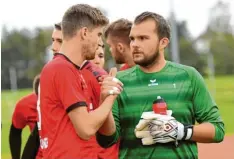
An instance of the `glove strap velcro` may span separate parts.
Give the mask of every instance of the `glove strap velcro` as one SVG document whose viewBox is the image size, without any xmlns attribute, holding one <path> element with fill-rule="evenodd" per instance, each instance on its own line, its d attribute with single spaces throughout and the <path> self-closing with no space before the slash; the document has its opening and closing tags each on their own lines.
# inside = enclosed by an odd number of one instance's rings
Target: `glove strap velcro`
<svg viewBox="0 0 234 159">
<path fill-rule="evenodd" d="M 188 125 L 184 127 L 184 135 L 182 139 L 183 140 L 190 140 L 192 138 L 193 134 L 193 125 Z"/>
</svg>

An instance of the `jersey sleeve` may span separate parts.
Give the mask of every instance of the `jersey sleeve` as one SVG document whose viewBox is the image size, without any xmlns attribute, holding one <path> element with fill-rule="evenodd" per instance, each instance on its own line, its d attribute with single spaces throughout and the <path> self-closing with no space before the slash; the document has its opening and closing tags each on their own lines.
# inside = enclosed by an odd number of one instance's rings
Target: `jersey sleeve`
<svg viewBox="0 0 234 159">
<path fill-rule="evenodd" d="M 118 140 L 120 136 L 121 127 L 120 126 L 120 120 L 119 111 L 118 100 L 115 100 L 112 110 L 112 113 L 114 118 L 116 129 L 116 130 L 114 134 L 110 136 L 106 136 L 99 133 L 97 133 L 97 140 L 100 146 L 104 147 L 105 148 L 111 147 L 113 145 L 118 142 Z"/>
<path fill-rule="evenodd" d="M 26 115 L 25 117 L 24 111 L 25 109 L 23 108 L 23 104 L 21 100 L 16 104 L 15 109 L 13 113 L 12 120 L 12 122 L 15 128 L 22 129 L 26 126 L 27 122 Z"/>
<path fill-rule="evenodd" d="M 89 60 L 86 65 L 85 64 L 84 68 L 90 71 L 96 79 L 96 81 L 97 79 L 99 83 L 100 81 L 100 77 L 104 75 L 107 75 L 108 74 L 105 70 L 100 68 L 91 62 Z"/>
<path fill-rule="evenodd" d="M 68 67 L 67 67 L 60 68 L 60 71 L 58 71 L 55 78 L 57 91 L 60 99 L 66 111 L 69 112 L 74 109 L 80 106 L 87 106 L 86 100 L 82 92 L 84 92 L 84 83 L 82 83 L 81 77 L 82 75 L 79 76 L 79 73 L 74 71 L 78 71 L 79 70 L 74 70 Z"/>
<path fill-rule="evenodd" d="M 195 112 L 195 118 L 198 123 L 202 123 L 207 122 L 212 123 L 215 127 L 216 131 L 214 140 L 218 142 L 219 141 L 223 139 L 224 135 L 224 124 L 221 117 L 218 107 L 208 90 L 205 84 L 204 80 L 200 74 L 200 73 L 193 69 L 192 83 L 193 93 L 193 101 Z"/>
</svg>

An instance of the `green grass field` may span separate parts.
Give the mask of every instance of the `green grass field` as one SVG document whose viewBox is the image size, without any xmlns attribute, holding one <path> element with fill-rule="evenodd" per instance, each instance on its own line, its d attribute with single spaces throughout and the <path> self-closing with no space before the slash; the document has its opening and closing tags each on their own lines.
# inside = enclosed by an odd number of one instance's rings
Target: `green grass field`
<svg viewBox="0 0 234 159">
<path fill-rule="evenodd" d="M 233 121 L 234 103 L 234 76 L 226 76 L 222 77 L 217 77 L 215 81 L 216 87 L 215 94 L 215 98 L 218 105 L 219 106 L 222 117 L 225 123 L 226 131 L 227 135 L 232 133 L 233 135 L 234 131 Z M 11 159 L 10 154 L 8 138 L 9 134 L 9 128 L 10 128 L 12 112 L 13 112 L 15 104 L 20 98 L 28 94 L 32 90 L 20 90 L 17 92 L 13 93 L 9 91 L 2 91 L 1 97 L 2 97 L 1 105 L 2 115 L 2 139 L 1 143 L 2 147 L 2 153 L 1 155 L 2 159 Z M 26 128 L 23 132 L 23 144 L 24 144 L 29 134 L 29 128 Z M 208 88 L 212 91 L 212 83 L 211 81 L 207 79 L 206 82 L 208 84 Z"/>
</svg>

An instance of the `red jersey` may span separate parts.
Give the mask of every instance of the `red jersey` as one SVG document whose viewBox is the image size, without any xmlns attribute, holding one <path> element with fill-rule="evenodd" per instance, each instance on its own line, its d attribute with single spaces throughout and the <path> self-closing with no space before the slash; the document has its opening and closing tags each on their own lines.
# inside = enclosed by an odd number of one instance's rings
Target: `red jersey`
<svg viewBox="0 0 234 159">
<path fill-rule="evenodd" d="M 12 119 L 13 126 L 19 129 L 23 129 L 27 124 L 29 126 L 31 133 L 36 123 L 38 118 L 36 117 L 38 116 L 37 109 L 37 99 L 38 99 L 36 94 L 34 93 L 32 93 L 28 95 L 19 100 L 16 105 L 15 108 Z M 42 157 L 42 153 L 39 147 L 37 158 L 41 158 Z"/>
<path fill-rule="evenodd" d="M 120 69 L 120 71 L 122 71 L 130 68 L 128 64 L 124 64 Z"/>
<path fill-rule="evenodd" d="M 22 129 L 27 125 L 29 126 L 30 130 L 31 131 L 32 131 L 34 127 L 36 122 L 37 122 L 37 112 L 36 108 L 37 102 L 37 95 L 34 93 L 32 93 L 28 95 L 19 100 L 16 105 L 15 108 L 12 119 L 13 124 L 15 128 Z"/>
<path fill-rule="evenodd" d="M 89 70 L 97 80 L 98 81 L 99 81 L 99 77 L 104 76 L 102 75 L 107 75 L 108 74 L 105 70 L 100 68 L 96 65 L 89 61 L 87 61 L 83 64 L 82 68 L 85 69 Z"/>
<path fill-rule="evenodd" d="M 89 87 L 89 90 L 90 92 L 93 105 L 93 109 L 95 109 L 99 106 L 100 92 L 100 85 L 98 79 L 100 77 L 103 75 L 107 75 L 107 73 L 105 70 L 98 67 L 94 64 L 89 61 L 87 61 L 83 64 L 82 69 L 84 75 L 85 81 L 87 81 Z M 98 159 L 118 159 L 119 144 L 115 144 L 108 148 L 103 148 L 100 146 L 99 145 L 96 140 L 94 136 L 94 139 L 90 140 L 93 144 L 97 146 L 97 150 L 96 150 L 98 155 Z"/>
<path fill-rule="evenodd" d="M 52 61 L 51 61 L 45 65 L 41 73 L 39 94 L 40 98 L 39 109 L 39 118 L 38 127 L 40 134 L 40 145 L 42 149 L 43 153 L 43 158 L 48 159 L 56 159 L 60 158 L 69 159 L 77 158 L 88 159 L 97 159 L 97 154 L 92 151 L 96 148 L 91 142 L 83 140 L 78 136 L 71 122 L 67 113 L 73 109 L 79 106 L 88 106 L 91 102 L 89 91 L 87 91 L 87 85 L 84 80 L 79 67 L 74 64 L 65 56 L 61 54 L 56 54 Z"/>
</svg>

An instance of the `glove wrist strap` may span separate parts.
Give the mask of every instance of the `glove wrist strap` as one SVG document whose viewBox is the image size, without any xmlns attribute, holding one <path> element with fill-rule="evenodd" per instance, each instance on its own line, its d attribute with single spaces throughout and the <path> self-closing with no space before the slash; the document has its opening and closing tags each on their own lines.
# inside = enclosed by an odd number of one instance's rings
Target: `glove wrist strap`
<svg viewBox="0 0 234 159">
<path fill-rule="evenodd" d="M 188 125 L 184 127 L 184 135 L 182 139 L 183 140 L 190 140 L 192 138 L 193 134 L 193 125 Z"/>
</svg>

